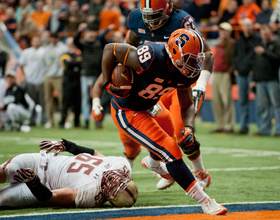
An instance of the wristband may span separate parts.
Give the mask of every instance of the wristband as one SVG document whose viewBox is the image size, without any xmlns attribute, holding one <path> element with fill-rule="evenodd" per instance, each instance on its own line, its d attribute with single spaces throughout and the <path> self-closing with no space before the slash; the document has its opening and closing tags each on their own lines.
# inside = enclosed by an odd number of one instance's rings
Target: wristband
<svg viewBox="0 0 280 220">
<path fill-rule="evenodd" d="M 108 80 L 105 84 L 101 86 L 102 88 L 106 89 L 106 88 L 111 82 L 111 80 Z"/>
<path fill-rule="evenodd" d="M 52 192 L 44 185 L 40 182 L 40 178 L 36 175 L 35 176 L 31 181 L 26 183 L 26 184 L 34 196 L 41 202 L 45 202 L 49 200 L 52 196 Z"/>
<path fill-rule="evenodd" d="M 204 92 L 205 92 L 207 83 L 211 75 L 211 72 L 207 70 L 202 70 L 198 79 L 195 86 L 194 85 L 193 89 L 199 89 L 203 91 Z"/>
<path fill-rule="evenodd" d="M 93 99 L 92 102 L 92 107 L 95 105 L 101 106 L 101 103 L 100 98 L 97 97 Z"/>
<path fill-rule="evenodd" d="M 90 153 L 88 154 L 94 155 L 95 151 L 94 149 L 84 147 L 76 145 L 76 144 L 72 142 L 62 138 L 63 142 L 67 152 L 71 153 L 75 155 L 77 155 L 83 153 Z"/>
</svg>

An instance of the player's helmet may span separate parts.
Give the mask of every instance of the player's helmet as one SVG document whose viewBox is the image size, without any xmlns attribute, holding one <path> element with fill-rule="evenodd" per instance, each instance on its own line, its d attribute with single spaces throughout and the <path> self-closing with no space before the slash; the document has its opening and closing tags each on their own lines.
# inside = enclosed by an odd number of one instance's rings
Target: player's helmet
<svg viewBox="0 0 280 220">
<path fill-rule="evenodd" d="M 193 78 L 197 76 L 201 71 L 201 61 L 205 59 L 205 54 L 203 53 L 204 47 L 203 41 L 200 35 L 195 31 L 191 29 L 178 29 L 171 34 L 166 46 L 166 50 L 174 66 L 184 75 L 189 78 Z"/>
<path fill-rule="evenodd" d="M 172 5 L 172 0 L 141 0 L 141 8 L 140 10 L 142 14 L 142 18 L 144 23 L 148 29 L 153 30 L 155 30 L 159 28 L 164 25 L 167 21 L 171 12 L 173 4 Z"/>
<path fill-rule="evenodd" d="M 103 173 L 101 184 L 102 189 L 105 196 L 113 206 L 118 207 L 129 207 L 133 205 L 136 201 L 138 197 L 138 189 L 135 183 L 133 182 L 131 177 L 129 177 L 127 173 L 122 170 L 117 169 L 119 170 L 110 170 Z"/>
</svg>

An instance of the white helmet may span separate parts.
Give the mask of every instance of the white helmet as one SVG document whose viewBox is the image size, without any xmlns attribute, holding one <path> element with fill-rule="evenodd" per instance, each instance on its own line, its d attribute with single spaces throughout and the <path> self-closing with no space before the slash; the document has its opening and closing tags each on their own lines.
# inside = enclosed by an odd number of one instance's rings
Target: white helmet
<svg viewBox="0 0 280 220">
<path fill-rule="evenodd" d="M 133 182 L 131 177 L 129 177 L 127 173 L 123 171 L 118 169 L 119 170 L 110 170 L 103 173 L 102 181 L 101 182 L 101 186 L 103 190 L 103 193 L 105 196 L 113 206 L 118 207 L 129 207 L 135 204 L 136 201 L 138 197 L 138 189 L 135 183 Z"/>
</svg>

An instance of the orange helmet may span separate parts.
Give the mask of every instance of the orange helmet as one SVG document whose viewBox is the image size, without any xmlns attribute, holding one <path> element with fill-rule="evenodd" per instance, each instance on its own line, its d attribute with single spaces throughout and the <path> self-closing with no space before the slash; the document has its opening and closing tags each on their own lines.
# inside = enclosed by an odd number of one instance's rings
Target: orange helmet
<svg viewBox="0 0 280 220">
<path fill-rule="evenodd" d="M 166 50 L 174 66 L 183 74 L 189 78 L 193 78 L 197 76 L 201 71 L 201 61 L 205 58 L 205 54 L 203 52 L 204 46 L 203 41 L 200 35 L 195 31 L 191 29 L 178 29 L 171 34 L 166 46 Z"/>
<path fill-rule="evenodd" d="M 147 27 L 149 29 L 154 30 L 159 28 L 165 24 L 168 19 L 172 9 L 173 3 L 172 5 L 172 0 L 141 0 L 141 8 L 142 18 L 144 23 Z"/>
</svg>

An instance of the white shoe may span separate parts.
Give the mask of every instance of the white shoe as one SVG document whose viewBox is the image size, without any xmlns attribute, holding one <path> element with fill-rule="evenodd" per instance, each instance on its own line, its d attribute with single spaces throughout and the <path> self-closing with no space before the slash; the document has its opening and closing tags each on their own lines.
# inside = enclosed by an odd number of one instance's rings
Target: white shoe
<svg viewBox="0 0 280 220">
<path fill-rule="evenodd" d="M 51 122 L 47 122 L 44 126 L 45 129 L 50 129 L 52 126 Z"/>
<path fill-rule="evenodd" d="M 72 126 L 71 122 L 66 122 L 64 126 L 65 129 L 70 129 Z"/>
<path fill-rule="evenodd" d="M 157 173 L 162 177 L 166 179 L 173 180 L 173 178 L 172 178 L 167 170 L 166 165 L 162 162 L 161 161 L 159 165 L 157 166 L 159 167 L 148 167 L 147 162 L 146 164 L 146 159 L 150 156 L 147 156 L 143 158 L 141 162 L 141 165 L 146 168 L 151 170 Z"/>
<path fill-rule="evenodd" d="M 212 199 L 210 198 L 203 204 L 202 205 L 202 209 L 205 214 L 216 215 L 222 215 L 227 213 L 227 208 L 226 208 L 223 206 L 218 204 L 215 200 L 216 199 Z"/>
<path fill-rule="evenodd" d="M 211 179 L 212 180 L 210 175 L 207 170 L 203 171 L 194 171 L 194 175 L 196 180 L 198 180 L 198 182 L 201 188 L 205 191 L 205 189 L 207 186 L 208 188 L 211 183 Z"/>
<path fill-rule="evenodd" d="M 157 187 L 159 190 L 163 190 L 166 189 L 171 186 L 175 183 L 175 180 L 171 179 L 173 180 L 166 179 L 164 178 L 160 178 L 162 179 L 157 183 Z"/>
</svg>

